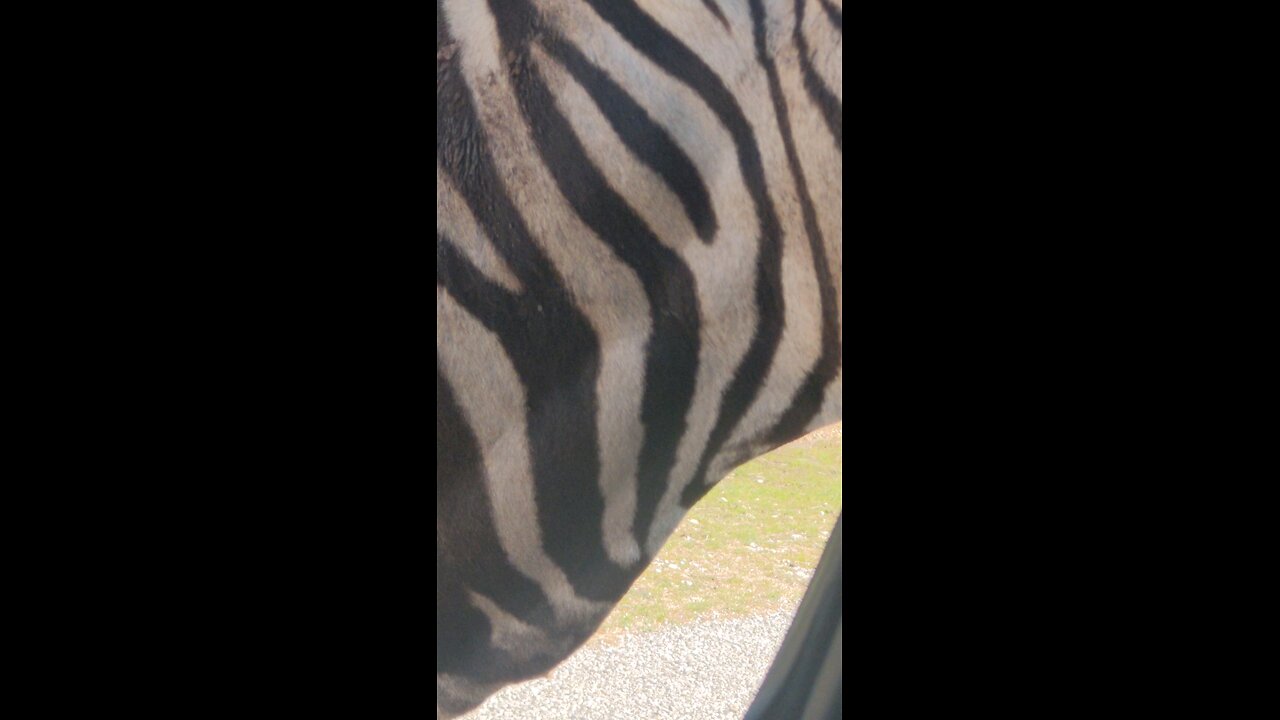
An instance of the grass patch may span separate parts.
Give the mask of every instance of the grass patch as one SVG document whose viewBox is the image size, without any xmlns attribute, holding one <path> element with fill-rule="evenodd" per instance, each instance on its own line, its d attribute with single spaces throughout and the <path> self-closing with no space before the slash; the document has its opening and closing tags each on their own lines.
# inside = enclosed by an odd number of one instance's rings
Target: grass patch
<svg viewBox="0 0 1280 720">
<path fill-rule="evenodd" d="M 671 623 L 683 623 L 701 619 L 747 615 L 798 605 L 842 507 L 842 430 L 837 426 L 812 435 L 745 464 L 726 477 L 686 516 L 653 562 L 599 629 L 603 637 L 652 629 Z"/>
</svg>

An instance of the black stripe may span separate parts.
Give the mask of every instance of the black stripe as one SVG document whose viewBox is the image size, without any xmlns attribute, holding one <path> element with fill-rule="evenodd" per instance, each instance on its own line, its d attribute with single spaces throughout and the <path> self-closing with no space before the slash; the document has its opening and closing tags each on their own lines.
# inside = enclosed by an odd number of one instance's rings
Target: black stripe
<svg viewBox="0 0 1280 720">
<path fill-rule="evenodd" d="M 842 103 L 827 86 L 812 64 L 810 50 L 802 29 L 805 13 L 806 0 L 796 0 L 796 24 L 794 34 L 794 41 L 797 46 L 804 85 L 807 93 L 820 110 L 823 118 L 836 143 L 838 149 L 842 150 L 842 138 L 843 114 Z"/>
<path fill-rule="evenodd" d="M 791 172 L 798 193 L 821 299 L 822 335 L 821 354 L 794 397 L 788 409 L 765 437 L 768 444 L 773 445 L 795 439 L 820 411 L 826 388 L 834 380 L 843 363 L 838 331 L 838 299 L 814 202 L 800 162 L 788 109 L 776 66 L 771 59 L 763 58 L 769 76 L 771 93 Z M 797 43 L 804 43 L 800 27 L 804 12 L 804 0 L 797 0 Z M 801 44 L 801 58 L 807 58 L 807 49 Z M 761 0 L 753 0 L 753 5 Z"/>
<path fill-rule="evenodd" d="M 833 5 L 829 0 L 821 0 L 821 3 L 827 15 L 834 27 L 842 33 L 842 10 Z"/>
<path fill-rule="evenodd" d="M 754 298 L 759 320 L 746 354 L 724 392 L 718 417 L 685 498 L 705 493 L 705 477 L 711 461 L 720 450 L 757 396 L 777 350 L 785 320 L 785 305 L 781 283 L 781 227 L 767 190 L 765 174 L 755 134 L 733 96 L 721 80 L 696 54 L 640 9 L 633 0 L 587 0 L 597 13 L 633 46 L 669 74 L 695 91 L 724 124 L 734 141 L 743 178 L 754 203 L 761 231 Z M 636 532 L 643 544 L 650 528 L 636 523 Z M 763 41 L 763 27 L 756 27 L 759 42 Z"/>
<path fill-rule="evenodd" d="M 651 119 L 648 113 L 605 72 L 593 64 L 576 48 L 558 37 L 549 37 L 543 45 L 573 76 L 588 93 L 634 156 L 663 178 L 680 201 L 704 243 L 710 244 L 714 239 L 718 225 L 706 185 L 694 164 L 663 128 Z"/>
<path fill-rule="evenodd" d="M 723 13 L 720 7 L 716 4 L 715 0 L 702 0 L 703 3 L 707 8 L 721 23 L 727 30 L 731 30 L 730 25 L 726 17 Z"/>
<path fill-rule="evenodd" d="M 550 626 L 549 603 L 538 586 L 510 566 L 498 539 L 485 489 L 484 471 L 478 443 L 443 373 L 437 355 L 437 533 L 436 537 L 437 609 L 437 673 L 455 673 L 486 682 L 526 678 L 529 663 L 517 664 L 488 643 L 492 631 L 487 617 L 472 606 L 464 591 L 468 587 L 486 596 L 510 614 Z"/>
<path fill-rule="evenodd" d="M 580 218 L 638 276 L 650 306 L 652 333 L 646 350 L 642 420 L 644 435 L 639 458 L 635 527 L 648 527 L 665 492 L 696 385 L 701 322 L 694 275 L 675 253 L 662 244 L 593 163 L 538 72 L 519 72 L 516 95 L 541 157 L 561 193 Z M 543 517 L 544 539 L 548 554 L 560 564 L 579 594 L 597 600 L 616 600 L 626 591 L 639 568 L 617 573 L 605 558 L 601 518 L 549 516 Z M 517 56 L 527 52 L 532 33 L 522 23 L 501 24 L 504 57 Z M 560 469 L 550 465 L 534 477 L 540 489 L 548 494 L 578 492 L 566 484 Z M 527 0 L 489 0 L 498 17 L 519 16 L 533 11 Z M 550 52 L 568 59 L 572 54 L 561 40 L 549 39 L 545 43 Z M 598 85 L 597 103 L 618 100 Z"/>
</svg>

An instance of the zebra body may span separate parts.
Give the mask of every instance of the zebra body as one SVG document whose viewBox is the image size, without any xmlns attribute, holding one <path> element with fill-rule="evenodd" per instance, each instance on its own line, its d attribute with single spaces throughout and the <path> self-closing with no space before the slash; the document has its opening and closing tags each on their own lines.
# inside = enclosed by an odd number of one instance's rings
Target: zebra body
<svg viewBox="0 0 1280 720">
<path fill-rule="evenodd" d="M 590 635 L 669 535 L 687 507 L 735 465 L 842 416 L 842 8 L 835 0 L 437 0 L 437 717 L 455 717 L 504 684 L 546 673 Z"/>
</svg>

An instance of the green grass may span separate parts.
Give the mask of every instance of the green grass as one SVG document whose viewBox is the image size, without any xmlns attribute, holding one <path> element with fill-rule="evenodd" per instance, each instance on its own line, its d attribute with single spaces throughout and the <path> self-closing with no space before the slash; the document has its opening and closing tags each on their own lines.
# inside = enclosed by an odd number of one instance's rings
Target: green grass
<svg viewBox="0 0 1280 720">
<path fill-rule="evenodd" d="M 602 626 L 599 634 L 608 637 L 623 633 L 652 630 L 669 623 L 684 623 L 699 619 L 747 615 L 795 606 L 804 592 L 842 506 L 842 431 L 828 429 L 741 466 L 716 486 L 684 519 L 657 557 Z"/>
</svg>

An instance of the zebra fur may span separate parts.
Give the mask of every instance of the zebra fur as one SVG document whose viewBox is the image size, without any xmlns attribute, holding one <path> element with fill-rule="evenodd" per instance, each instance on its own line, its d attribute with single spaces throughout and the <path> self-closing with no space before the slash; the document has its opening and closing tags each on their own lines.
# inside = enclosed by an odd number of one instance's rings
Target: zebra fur
<svg viewBox="0 0 1280 720">
<path fill-rule="evenodd" d="M 457 717 L 503 685 L 548 672 L 591 634 L 696 500 L 734 466 L 842 415 L 842 2 L 816 0 L 437 0 L 437 718 Z"/>
</svg>

